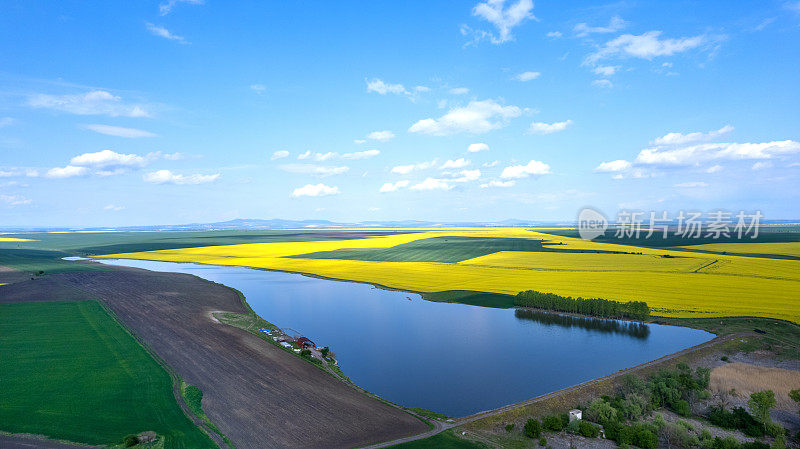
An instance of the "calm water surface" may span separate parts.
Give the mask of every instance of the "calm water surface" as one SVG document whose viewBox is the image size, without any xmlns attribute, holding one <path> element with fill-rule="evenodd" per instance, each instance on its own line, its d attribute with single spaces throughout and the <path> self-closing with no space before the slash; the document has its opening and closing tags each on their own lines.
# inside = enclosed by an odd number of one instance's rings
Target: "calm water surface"
<svg viewBox="0 0 800 449">
<path fill-rule="evenodd" d="M 291 328 L 334 351 L 345 374 L 365 389 L 403 406 L 420 407 L 458 417 L 521 401 L 627 368 L 709 340 L 714 336 L 703 331 L 680 327 L 572 317 L 510 309 L 497 309 L 422 300 L 418 294 L 382 290 L 366 284 L 326 280 L 295 274 L 231 267 L 133 260 L 99 261 L 159 271 L 186 273 L 239 289 L 258 315 L 282 328 Z"/>
</svg>

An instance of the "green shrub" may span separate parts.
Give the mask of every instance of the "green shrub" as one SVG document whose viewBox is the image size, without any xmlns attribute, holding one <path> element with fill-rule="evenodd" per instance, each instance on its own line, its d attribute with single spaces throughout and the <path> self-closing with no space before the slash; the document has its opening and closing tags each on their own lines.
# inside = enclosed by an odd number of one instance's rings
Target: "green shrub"
<svg viewBox="0 0 800 449">
<path fill-rule="evenodd" d="M 544 436 L 540 436 L 539 439 L 539 444 L 541 447 L 545 447 L 547 445 L 547 441 L 545 437 Z"/>
<path fill-rule="evenodd" d="M 138 438 L 136 435 L 130 434 L 126 435 L 123 439 L 123 445 L 126 447 L 132 447 L 138 444 L 139 443 Z"/>
<path fill-rule="evenodd" d="M 545 417 L 542 421 L 542 426 L 545 430 L 557 432 L 563 430 L 564 426 L 561 419 L 558 415 L 550 415 Z"/>
<path fill-rule="evenodd" d="M 591 423 L 581 420 L 580 419 L 579 424 L 578 433 L 583 436 L 589 438 L 596 438 L 599 434 L 599 428 Z"/>
<path fill-rule="evenodd" d="M 537 419 L 529 418 L 526 422 L 524 426 L 524 432 L 527 437 L 532 438 L 536 438 L 540 437 L 542 429 L 541 423 Z"/>
<path fill-rule="evenodd" d="M 300 355 L 303 357 L 310 357 L 311 353 L 312 352 L 308 349 L 304 349 L 300 351 Z"/>
<path fill-rule="evenodd" d="M 689 403 L 686 401 L 681 399 L 672 403 L 671 407 L 674 412 L 682 416 L 687 417 L 691 415 L 691 409 Z"/>
<path fill-rule="evenodd" d="M 514 422 L 509 424 L 508 423 L 505 427 L 506 432 L 510 433 L 514 428 L 515 426 Z"/>
</svg>

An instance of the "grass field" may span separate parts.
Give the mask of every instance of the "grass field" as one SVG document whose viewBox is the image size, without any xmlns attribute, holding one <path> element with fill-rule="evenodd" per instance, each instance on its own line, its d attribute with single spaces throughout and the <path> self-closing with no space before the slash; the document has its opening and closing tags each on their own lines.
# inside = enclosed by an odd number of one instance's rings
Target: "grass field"
<svg viewBox="0 0 800 449">
<path fill-rule="evenodd" d="M 440 293 L 450 291 L 469 291 L 511 295 L 530 289 L 577 297 L 597 297 L 622 301 L 647 301 L 655 315 L 683 317 L 736 316 L 758 316 L 800 321 L 800 261 L 714 254 L 596 242 L 543 233 L 521 228 L 476 228 L 438 230 L 350 240 L 289 242 L 215 246 L 108 255 L 114 257 L 243 266 L 306 273 L 330 278 L 372 283 L 392 288 L 427 293 Z M 408 260 L 412 241 L 430 242 L 433 238 L 436 245 L 424 247 L 425 258 L 455 261 L 467 242 L 477 243 L 476 252 L 485 253 L 489 244 L 492 248 L 504 248 L 496 240 L 507 239 L 517 248 L 527 248 L 518 241 L 527 238 L 535 248 L 542 239 L 548 251 L 500 251 L 457 262 L 412 262 L 317 258 L 304 258 L 307 254 L 377 251 L 384 254 L 402 255 L 401 260 Z M 451 252 L 448 246 L 452 241 L 460 245 L 458 252 Z M 448 300 L 443 293 L 437 300 Z"/>
<path fill-rule="evenodd" d="M 104 270 L 104 267 L 99 267 L 86 264 L 78 264 L 61 259 L 69 254 L 58 251 L 53 251 L 29 249 L 6 249 L 0 248 L 0 266 L 4 266 L 28 273 L 35 274 L 41 271 L 48 274 L 71 271 L 96 270 Z"/>
<path fill-rule="evenodd" d="M 701 250 L 718 253 L 749 254 L 770 256 L 768 255 L 782 255 L 787 256 L 800 257 L 800 242 L 771 242 L 767 243 L 753 242 L 745 243 L 718 243 L 695 245 L 684 247 L 682 248 Z"/>
<path fill-rule="evenodd" d="M 460 438 L 454 435 L 452 430 L 448 430 L 431 437 L 390 447 L 396 449 L 484 449 L 488 447 L 471 441 Z"/>
<path fill-rule="evenodd" d="M 89 444 L 120 444 L 124 435 L 153 430 L 165 438 L 165 448 L 215 448 L 215 444 L 183 414 L 173 395 L 171 376 L 95 301 L 71 302 L 0 303 L 0 351 L 3 361 L 0 365 L 1 394 L 0 399 L 0 430 L 13 433 L 28 433 Z"/>
</svg>

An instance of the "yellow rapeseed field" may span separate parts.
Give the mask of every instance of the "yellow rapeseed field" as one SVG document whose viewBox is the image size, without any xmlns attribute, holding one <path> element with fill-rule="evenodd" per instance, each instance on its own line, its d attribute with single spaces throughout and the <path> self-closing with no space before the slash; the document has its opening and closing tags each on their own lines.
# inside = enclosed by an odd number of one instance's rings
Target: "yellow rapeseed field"
<svg viewBox="0 0 800 449">
<path fill-rule="evenodd" d="M 0 238 L 0 242 L 22 242 L 35 241 L 31 239 L 20 238 L 2 237 L 0 237 Z"/>
<path fill-rule="evenodd" d="M 645 300 L 657 315 L 687 317 L 720 316 L 764 316 L 800 322 L 800 261 L 780 260 L 645 248 L 622 245 L 590 242 L 579 239 L 549 235 L 521 228 L 461 228 L 427 230 L 423 232 L 349 240 L 243 244 L 106 255 L 107 258 L 128 258 L 252 267 L 310 274 L 331 278 L 371 283 L 393 288 L 423 292 L 454 290 L 468 290 L 512 294 L 529 289 L 572 296 L 595 297 L 625 301 Z M 285 256 L 349 248 L 385 248 L 420 239 L 443 236 L 506 237 L 544 239 L 556 249 L 617 251 L 625 254 L 504 251 L 455 263 L 413 262 L 383 262 L 348 260 L 289 258 Z"/>
<path fill-rule="evenodd" d="M 746 254 L 769 254 L 784 255 L 800 257 L 800 242 L 770 242 L 768 243 L 720 243 L 696 245 L 683 247 L 689 249 L 694 249 L 717 252 L 722 252 Z"/>
</svg>

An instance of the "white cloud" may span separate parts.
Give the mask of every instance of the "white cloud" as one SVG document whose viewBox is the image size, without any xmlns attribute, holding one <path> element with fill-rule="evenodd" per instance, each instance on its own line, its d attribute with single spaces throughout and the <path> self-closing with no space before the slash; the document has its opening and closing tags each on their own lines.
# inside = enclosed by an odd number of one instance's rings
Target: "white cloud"
<svg viewBox="0 0 800 449">
<path fill-rule="evenodd" d="M 521 115 L 522 111 L 519 107 L 511 105 L 505 106 L 499 104 L 492 99 L 480 101 L 470 101 L 467 106 L 452 108 L 444 115 L 437 119 L 430 118 L 418 121 L 409 128 L 409 132 L 442 136 L 466 132 L 466 133 L 479 134 L 488 132 L 505 126 L 510 119 Z"/>
<path fill-rule="evenodd" d="M 364 139 L 355 139 L 354 142 L 356 144 L 362 144 L 366 143 L 366 140 Z"/>
<path fill-rule="evenodd" d="M 553 32 L 548 32 L 546 35 L 548 38 L 557 39 L 562 37 L 564 35 L 559 31 L 551 31 Z"/>
<path fill-rule="evenodd" d="M 482 151 L 488 151 L 490 148 L 488 144 L 482 143 L 473 143 L 468 146 L 468 152 L 473 153 L 479 152 Z"/>
<path fill-rule="evenodd" d="M 619 56 L 640 58 L 649 60 L 661 56 L 669 56 L 696 48 L 704 44 L 709 39 L 704 35 L 671 39 L 659 39 L 662 31 L 650 31 L 640 35 L 624 34 L 608 42 L 596 52 L 588 56 L 584 62 L 591 65 L 595 64 L 600 60 Z"/>
<path fill-rule="evenodd" d="M 194 174 L 188 175 L 176 174 L 168 170 L 160 170 L 148 173 L 143 176 L 144 181 L 151 183 L 158 184 L 194 185 L 213 182 L 217 180 L 220 176 L 220 174 L 203 175 L 204 174 Z"/>
<path fill-rule="evenodd" d="M 706 187 L 709 185 L 707 183 L 700 181 L 696 181 L 692 182 L 686 182 L 675 184 L 674 187 L 681 188 L 701 188 Z"/>
<path fill-rule="evenodd" d="M 453 188 L 447 181 L 440 179 L 428 177 L 423 181 L 410 187 L 411 190 L 423 191 L 426 190 L 449 190 Z"/>
<path fill-rule="evenodd" d="M 540 72 L 527 71 L 517 74 L 514 78 L 515 80 L 523 82 L 531 81 L 540 77 Z"/>
<path fill-rule="evenodd" d="M 481 18 L 493 24 L 497 29 L 499 36 L 490 35 L 488 36 L 494 44 L 499 44 L 513 39 L 511 33 L 512 29 L 518 26 L 527 19 L 535 19 L 532 13 L 534 6 L 532 0 L 520 0 L 504 8 L 505 4 L 505 0 L 488 0 L 478 4 L 473 9 L 473 15 Z"/>
<path fill-rule="evenodd" d="M 453 88 L 449 89 L 449 93 L 455 95 L 464 95 L 469 93 L 469 89 L 464 87 L 459 87 L 457 88 Z"/>
<path fill-rule="evenodd" d="M 483 167 L 487 167 L 488 168 L 496 166 L 500 163 L 499 162 L 498 160 L 494 160 L 496 161 L 489 162 L 482 164 Z"/>
<path fill-rule="evenodd" d="M 142 167 L 147 164 L 148 158 L 134 154 L 123 154 L 108 150 L 103 150 L 98 152 L 86 153 L 73 157 L 70 161 L 70 165 L 77 166 L 100 169 L 121 168 Z"/>
<path fill-rule="evenodd" d="M 106 206 L 105 205 L 104 210 L 111 211 L 120 211 L 124 209 L 125 209 L 125 207 L 112 204 L 110 204 Z"/>
<path fill-rule="evenodd" d="M 266 91 L 266 86 L 262 84 L 252 84 L 251 86 L 250 84 L 250 89 L 260 95 Z"/>
<path fill-rule="evenodd" d="M 331 152 L 322 153 L 316 152 L 312 152 L 309 150 L 305 152 L 298 155 L 297 159 L 302 160 L 308 159 L 312 159 L 319 162 L 328 160 L 337 157 L 339 153 Z"/>
<path fill-rule="evenodd" d="M 676 132 L 670 133 L 655 139 L 651 144 L 658 145 L 678 145 L 699 142 L 712 140 L 725 134 L 729 133 L 735 129 L 732 125 L 727 125 L 717 130 L 705 133 L 699 132 L 688 133 L 686 134 Z"/>
<path fill-rule="evenodd" d="M 368 150 L 357 152 L 345 153 L 340 156 L 344 159 L 352 159 L 350 160 L 359 159 L 365 159 L 377 156 L 380 154 L 380 150 L 376 150 Z"/>
<path fill-rule="evenodd" d="M 338 187 L 334 186 L 329 186 L 321 183 L 314 185 L 310 184 L 294 189 L 290 197 L 295 197 L 295 198 L 304 196 L 315 197 L 333 195 L 339 194 L 340 192 Z"/>
<path fill-rule="evenodd" d="M 101 115 L 135 117 L 149 117 L 149 114 L 142 105 L 126 104 L 121 102 L 121 98 L 106 91 L 96 90 L 81 94 L 59 95 L 37 94 L 28 98 L 27 105 L 36 108 L 43 108 L 57 110 L 79 115 Z"/>
<path fill-rule="evenodd" d="M 761 170 L 769 168 L 770 168 L 774 165 L 770 162 L 766 161 L 767 162 L 760 161 L 755 163 L 751 166 L 752 170 Z"/>
<path fill-rule="evenodd" d="M 162 16 L 166 15 L 170 13 L 173 7 L 180 3 L 184 3 L 196 5 L 204 4 L 203 0 L 169 0 L 159 5 L 159 14 Z"/>
<path fill-rule="evenodd" d="M 156 134 L 146 131 L 138 129 L 98 124 L 85 125 L 85 128 L 98 133 L 108 135 L 119 137 L 130 138 L 155 137 Z"/>
<path fill-rule="evenodd" d="M 270 158 L 270 160 L 275 160 L 285 158 L 289 156 L 290 154 L 288 151 L 284 150 L 279 150 L 274 152 Z"/>
<path fill-rule="evenodd" d="M 671 147 L 666 148 L 662 147 L 648 148 L 640 151 L 635 162 L 639 164 L 650 165 L 676 166 L 697 164 L 707 161 L 726 159 L 730 160 L 763 159 L 769 159 L 777 156 L 796 153 L 800 152 L 800 142 L 789 140 L 758 143 L 710 143 L 687 146 Z"/>
<path fill-rule="evenodd" d="M 591 83 L 593 86 L 601 88 L 612 88 L 613 84 L 610 80 L 606 79 L 599 79 L 597 80 L 593 80 Z"/>
<path fill-rule="evenodd" d="M 386 83 L 382 80 L 377 78 L 372 80 L 366 80 L 367 86 L 367 92 L 373 92 L 377 93 L 381 95 L 385 95 L 389 93 L 396 94 L 407 94 L 408 92 L 402 84 L 392 84 Z"/>
<path fill-rule="evenodd" d="M 516 183 L 516 181 L 512 180 L 505 181 L 493 180 L 487 183 L 481 184 L 480 187 L 483 188 L 497 187 L 506 188 L 513 187 Z"/>
<path fill-rule="evenodd" d="M 379 190 L 380 193 L 394 192 L 400 189 L 408 186 L 410 182 L 407 180 L 402 180 L 394 183 L 388 182 L 383 184 Z"/>
<path fill-rule="evenodd" d="M 463 158 L 459 158 L 455 160 L 448 160 L 440 167 L 443 169 L 451 169 L 462 168 L 468 166 L 471 162 Z"/>
<path fill-rule="evenodd" d="M 372 140 L 376 140 L 381 142 L 385 142 L 390 140 L 394 138 L 395 134 L 391 131 L 387 130 L 381 131 L 375 131 L 368 134 L 367 138 Z"/>
<path fill-rule="evenodd" d="M 539 134 L 549 134 L 565 130 L 568 126 L 572 124 L 572 120 L 568 120 L 560 122 L 555 122 L 550 124 L 542 122 L 534 122 L 530 124 L 529 131 L 530 133 Z"/>
<path fill-rule="evenodd" d="M 15 195 L 0 194 L 0 201 L 10 206 L 22 205 L 31 204 L 32 200 Z"/>
<path fill-rule="evenodd" d="M 625 171 L 631 168 L 631 163 L 625 160 L 613 160 L 615 161 L 602 162 L 599 166 L 595 168 L 594 172 L 616 172 Z"/>
<path fill-rule="evenodd" d="M 308 174 L 323 177 L 342 174 L 350 170 L 348 166 L 324 166 L 312 164 L 285 164 L 278 167 L 282 170 L 290 173 L 301 174 Z"/>
<path fill-rule="evenodd" d="M 626 26 L 626 22 L 620 16 L 613 16 L 610 21 L 608 26 L 600 26 L 594 27 L 590 26 L 586 23 L 577 23 L 573 29 L 577 37 L 584 37 L 590 34 L 597 33 L 613 33 L 622 29 Z"/>
<path fill-rule="evenodd" d="M 481 175 L 481 171 L 478 169 L 471 170 L 463 170 L 455 174 L 455 176 L 451 181 L 458 182 L 470 182 L 475 181 L 479 179 Z"/>
<path fill-rule="evenodd" d="M 508 179 L 514 179 L 525 178 L 532 175 L 534 176 L 543 175 L 551 173 L 550 166 L 547 164 L 540 161 L 532 160 L 526 165 L 518 165 L 505 167 L 501 174 L 501 178 Z"/>
<path fill-rule="evenodd" d="M 413 164 L 397 166 L 393 167 L 390 172 L 394 173 L 404 175 L 416 170 L 423 170 L 431 168 L 436 164 L 436 160 L 431 161 L 423 162 L 417 164 Z"/>
<path fill-rule="evenodd" d="M 46 172 L 45 176 L 49 178 L 67 178 L 79 176 L 83 176 L 89 173 L 89 170 L 85 167 L 81 167 L 69 165 L 65 167 L 56 167 L 51 169 Z"/>
<path fill-rule="evenodd" d="M 606 77 L 614 75 L 620 68 L 620 66 L 598 66 L 593 69 L 594 73 L 598 75 L 607 76 Z"/>
<path fill-rule="evenodd" d="M 152 34 L 156 36 L 171 40 L 174 40 L 182 44 L 189 44 L 184 37 L 174 34 L 165 28 L 148 22 L 145 23 L 145 24 L 148 31 Z"/>
<path fill-rule="evenodd" d="M 717 164 L 718 165 L 714 165 L 706 169 L 705 172 L 711 174 L 719 172 L 723 170 L 723 168 L 722 166 Z"/>
</svg>

